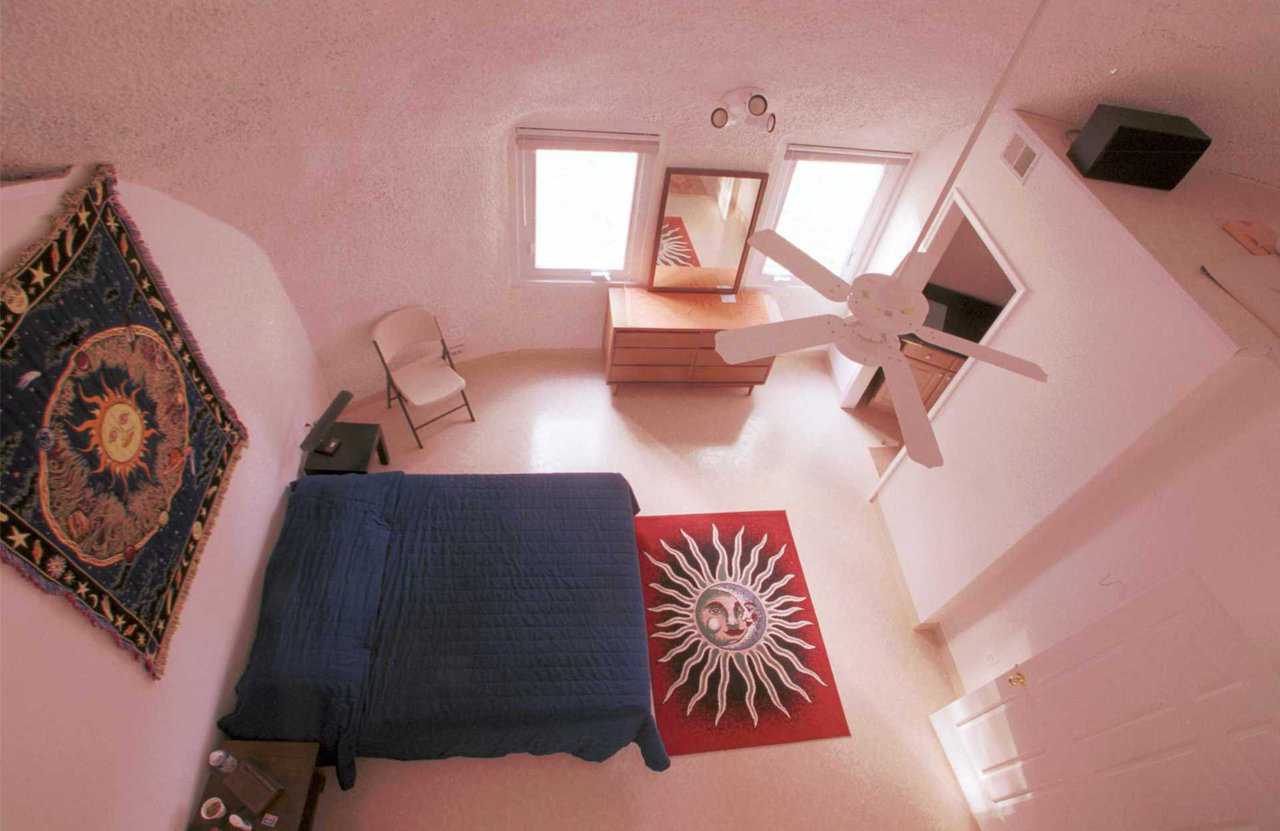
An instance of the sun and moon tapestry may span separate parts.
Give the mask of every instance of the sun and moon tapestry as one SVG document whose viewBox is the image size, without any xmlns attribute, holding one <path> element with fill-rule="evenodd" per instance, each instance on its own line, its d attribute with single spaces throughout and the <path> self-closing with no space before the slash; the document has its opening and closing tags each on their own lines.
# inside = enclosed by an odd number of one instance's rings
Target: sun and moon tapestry
<svg viewBox="0 0 1280 831">
<path fill-rule="evenodd" d="M 120 202 L 113 169 L 102 165 L 85 188 L 65 196 L 65 210 L 44 240 L 30 249 L 0 278 L 0 554 L 40 587 L 67 600 L 132 654 L 158 679 L 200 555 L 247 434 L 199 352 L 138 232 Z"/>
</svg>

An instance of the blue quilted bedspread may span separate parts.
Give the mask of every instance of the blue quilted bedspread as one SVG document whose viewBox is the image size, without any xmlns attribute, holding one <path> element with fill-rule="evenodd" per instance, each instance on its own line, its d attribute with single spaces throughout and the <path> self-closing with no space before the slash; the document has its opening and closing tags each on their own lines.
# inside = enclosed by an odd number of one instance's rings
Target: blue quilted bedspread
<svg viewBox="0 0 1280 831">
<path fill-rule="evenodd" d="M 342 788 L 354 785 L 356 756 L 410 759 L 564 752 L 599 762 L 635 741 L 650 769 L 663 770 L 670 764 L 651 714 L 647 650 L 633 521 L 637 508 L 628 483 L 617 474 L 408 476 L 394 473 L 303 478 L 295 484 L 282 531 L 267 568 L 260 621 L 248 668 L 237 685 L 238 707 L 218 723 L 232 739 L 320 741 L 322 761 L 335 763 Z"/>
</svg>

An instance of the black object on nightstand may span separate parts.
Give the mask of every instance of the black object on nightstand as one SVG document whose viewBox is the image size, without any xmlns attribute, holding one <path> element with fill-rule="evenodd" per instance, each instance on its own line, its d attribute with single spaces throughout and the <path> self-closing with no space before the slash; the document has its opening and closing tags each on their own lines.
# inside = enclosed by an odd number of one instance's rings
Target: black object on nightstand
<svg viewBox="0 0 1280 831">
<path fill-rule="evenodd" d="M 367 473 L 375 450 L 382 465 L 389 465 L 389 457 L 379 424 L 368 423 L 334 422 L 328 432 L 325 440 L 336 440 L 339 444 L 332 454 L 322 453 L 323 443 L 308 453 L 304 465 L 304 473 L 308 475 L 358 473 Z"/>
</svg>

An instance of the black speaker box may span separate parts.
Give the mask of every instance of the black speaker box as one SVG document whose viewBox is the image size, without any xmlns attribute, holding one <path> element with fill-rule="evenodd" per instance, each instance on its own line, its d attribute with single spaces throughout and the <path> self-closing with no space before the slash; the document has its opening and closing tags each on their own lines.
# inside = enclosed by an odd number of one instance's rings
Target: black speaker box
<svg viewBox="0 0 1280 831">
<path fill-rule="evenodd" d="M 1210 145 L 1212 139 L 1185 117 L 1099 104 L 1066 154 L 1085 177 L 1170 191 L 1177 185 Z"/>
</svg>

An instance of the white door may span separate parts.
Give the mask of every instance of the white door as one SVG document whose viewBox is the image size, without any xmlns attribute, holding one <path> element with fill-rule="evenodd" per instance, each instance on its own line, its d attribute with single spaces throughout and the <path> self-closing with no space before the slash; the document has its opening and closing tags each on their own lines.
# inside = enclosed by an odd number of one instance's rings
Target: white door
<svg viewBox="0 0 1280 831">
<path fill-rule="evenodd" d="M 1277 831 L 1280 827 L 1280 677 L 1269 667 L 1196 577 L 1186 574 L 1160 586 L 933 715 L 932 722 L 983 831 L 1031 831 L 1137 829 L 1144 831 Z"/>
</svg>

